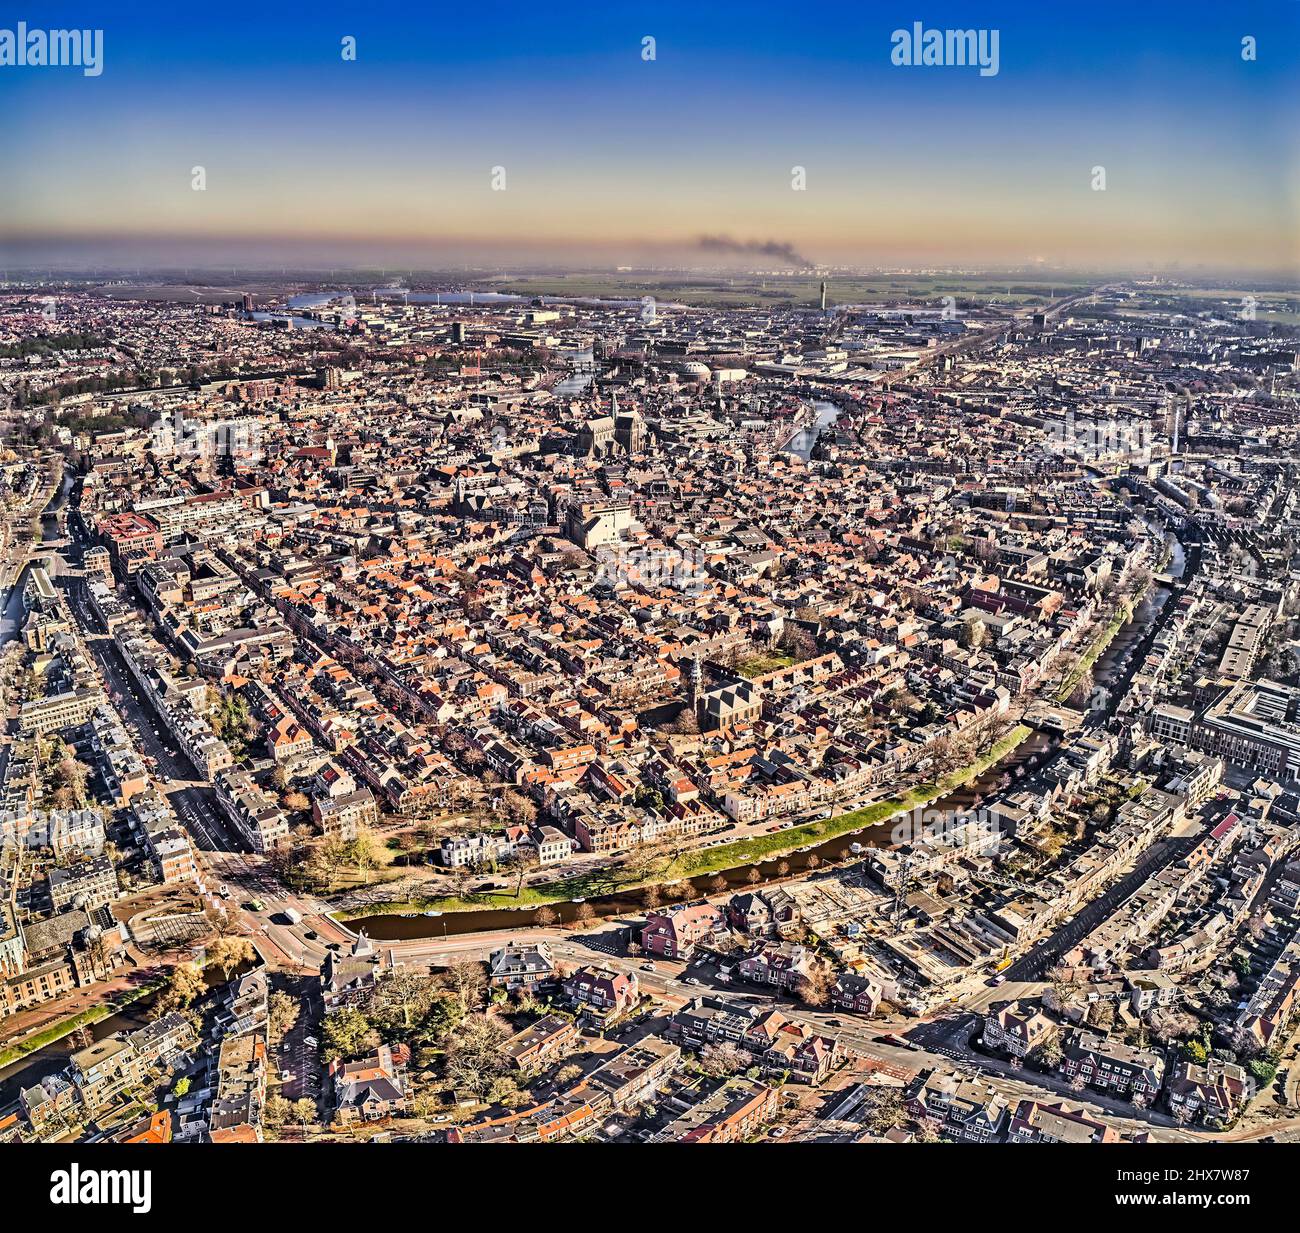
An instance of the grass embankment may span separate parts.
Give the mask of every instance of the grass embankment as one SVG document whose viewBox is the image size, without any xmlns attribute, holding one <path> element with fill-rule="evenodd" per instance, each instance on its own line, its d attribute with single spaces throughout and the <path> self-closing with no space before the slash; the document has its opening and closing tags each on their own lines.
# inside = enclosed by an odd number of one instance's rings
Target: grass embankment
<svg viewBox="0 0 1300 1233">
<path fill-rule="evenodd" d="M 21 1041 L 0 1051 L 0 1067 L 6 1066 L 60 1040 L 81 1028 L 93 1025 L 120 1012 L 128 1006 L 162 987 L 166 980 L 159 980 L 126 992 L 111 1002 L 103 1005 L 96 1006 L 60 1021 Z"/>
<path fill-rule="evenodd" d="M 936 780 L 918 785 L 901 794 L 849 813 L 808 823 L 786 830 L 755 836 L 711 849 L 702 849 L 683 854 L 673 865 L 668 877 L 691 876 L 717 872 L 770 858 L 816 842 L 821 842 L 877 824 L 895 815 L 929 803 L 971 781 L 1006 756 L 1030 735 L 1032 728 L 1019 724 L 982 756 L 966 766 Z"/>
<path fill-rule="evenodd" d="M 711 848 L 689 851 L 655 874 L 620 878 L 618 869 L 599 870 L 557 882 L 525 887 L 517 898 L 511 890 L 468 895 L 378 903 L 332 913 L 336 919 L 345 920 L 374 915 L 431 910 L 450 912 L 500 908 L 535 907 L 606 895 L 747 866 L 883 822 L 894 815 L 927 804 L 973 780 L 1010 753 L 1031 734 L 1032 729 L 1022 724 L 1015 727 L 985 754 L 959 770 L 862 809 L 768 834 L 763 834 Z"/>
<path fill-rule="evenodd" d="M 1094 639 L 1087 652 L 1078 660 L 1065 679 L 1055 699 L 1060 703 L 1066 702 L 1086 672 L 1090 669 L 1119 631 L 1132 618 L 1132 606 L 1124 602 L 1104 628 Z"/>
</svg>

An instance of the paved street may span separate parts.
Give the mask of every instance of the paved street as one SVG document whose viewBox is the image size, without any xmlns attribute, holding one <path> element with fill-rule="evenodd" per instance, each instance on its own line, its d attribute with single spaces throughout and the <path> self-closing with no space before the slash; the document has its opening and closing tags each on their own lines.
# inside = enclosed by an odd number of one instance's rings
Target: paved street
<svg viewBox="0 0 1300 1233">
<path fill-rule="evenodd" d="M 1034 946 L 1008 969 L 1006 974 L 1009 981 L 1026 981 L 1041 980 L 1053 965 L 1067 952 L 1110 916 L 1160 869 L 1180 858 L 1196 844 L 1197 836 L 1193 834 L 1157 841 L 1142 854 L 1136 866 L 1099 895 L 1087 902 L 1070 920 Z"/>
</svg>

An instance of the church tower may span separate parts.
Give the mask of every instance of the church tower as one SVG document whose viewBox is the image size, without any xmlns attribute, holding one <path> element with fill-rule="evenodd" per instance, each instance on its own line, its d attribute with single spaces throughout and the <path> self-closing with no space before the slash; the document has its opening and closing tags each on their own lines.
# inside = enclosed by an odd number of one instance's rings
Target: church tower
<svg viewBox="0 0 1300 1233">
<path fill-rule="evenodd" d="M 703 677 L 700 657 L 697 655 L 692 658 L 688 680 L 687 703 L 693 714 L 697 711 L 702 692 Z"/>
</svg>

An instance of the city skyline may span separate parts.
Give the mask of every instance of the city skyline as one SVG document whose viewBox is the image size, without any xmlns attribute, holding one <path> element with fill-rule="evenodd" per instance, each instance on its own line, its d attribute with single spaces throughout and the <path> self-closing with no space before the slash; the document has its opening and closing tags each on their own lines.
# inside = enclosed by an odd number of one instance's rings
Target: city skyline
<svg viewBox="0 0 1300 1233">
<path fill-rule="evenodd" d="M 1300 80 L 1300 0 L 1211 6 L 847 5 L 518 5 L 180 11 L 147 0 L 122 15 L 79 5 L 0 19 L 0 837 L 0 1145 L 27 1147 L 35 1199 L 176 1218 L 210 1185 L 209 1144 L 276 1145 L 239 1161 L 276 1210 L 346 1228 L 410 1204 L 419 1167 L 489 1144 L 797 1146 L 815 1164 L 781 1178 L 800 1200 L 839 1183 L 836 1149 L 889 1144 L 893 1201 L 926 1202 L 937 1162 L 968 1224 L 1004 1146 L 1108 1144 L 1013 1172 L 1012 1217 L 1040 1221 L 1066 1189 L 1079 1211 L 1171 1205 L 1207 1212 L 1290 1198 L 1287 1171 L 1264 1167 L 1300 1138 Z M 614 1214 L 656 1156 L 563 1180 Z M 315 1183 L 320 1146 L 382 1145 L 387 1167 Z M 529 1216 L 564 1202 L 551 1155 L 524 1155 Z M 751 1223 L 743 1168 L 731 1174 L 726 1223 Z"/>
<path fill-rule="evenodd" d="M 381 18 L 327 6 L 306 19 L 261 13 L 235 23 L 143 6 L 130 16 L 105 19 L 73 6 L 43 24 L 104 29 L 102 72 L 11 66 L 0 69 L 0 104 L 14 120 L 0 137 L 0 161 L 13 170 L 0 187 L 0 254 L 7 265 L 404 264 L 715 265 L 721 258 L 700 237 L 726 235 L 740 246 L 785 245 L 818 266 L 953 266 L 1148 269 L 1182 267 L 1292 274 L 1298 267 L 1295 99 L 1296 9 L 1250 5 L 1186 24 L 1171 5 L 1138 16 L 1110 4 L 1085 14 L 1038 15 L 1023 5 L 995 5 L 977 14 L 953 5 L 791 13 L 759 4 L 746 23 L 673 4 L 651 14 L 620 4 L 573 22 L 492 5 L 470 12 Z M 1001 33 L 998 70 L 891 64 L 891 33 L 922 18 L 928 29 L 988 28 Z M 343 37 L 356 38 L 356 61 L 342 59 Z M 1244 37 L 1256 39 L 1255 60 L 1241 58 Z M 642 59 L 644 38 L 654 38 L 654 60 Z M 504 192 L 492 188 L 494 169 L 504 169 Z"/>
</svg>

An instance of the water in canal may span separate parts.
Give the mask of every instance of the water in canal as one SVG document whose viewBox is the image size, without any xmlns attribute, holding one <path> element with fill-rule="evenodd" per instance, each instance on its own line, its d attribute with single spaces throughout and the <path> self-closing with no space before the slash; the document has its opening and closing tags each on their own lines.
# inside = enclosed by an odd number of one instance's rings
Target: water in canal
<svg viewBox="0 0 1300 1233">
<path fill-rule="evenodd" d="M 823 430 L 829 425 L 833 424 L 841 415 L 841 409 L 833 402 L 818 400 L 813 403 L 816 410 L 816 418 L 813 424 L 794 435 L 785 447 L 787 451 L 795 454 L 806 462 L 810 460 L 812 452 Z"/>
<path fill-rule="evenodd" d="M 20 1058 L 0 1070 L 0 1110 L 17 1100 L 20 1091 L 31 1086 L 46 1076 L 64 1071 L 71 1054 L 83 1046 L 82 1033 L 74 1033 Z M 136 1030 L 151 1021 L 149 1009 L 154 999 L 149 996 L 126 1007 L 118 1013 L 89 1026 L 87 1030 L 92 1041 L 100 1041 L 120 1032 Z"/>
<path fill-rule="evenodd" d="M 695 898 L 716 892 L 708 885 L 720 876 L 730 888 L 739 890 L 811 870 L 820 865 L 849 859 L 850 844 L 856 842 L 868 847 L 889 845 L 892 828 L 883 821 L 856 832 L 848 832 L 797 851 L 731 869 L 674 881 L 690 884 Z M 440 917 L 386 914 L 348 920 L 348 928 L 363 929 L 372 940 L 387 941 L 442 937 L 480 931 L 522 929 L 534 923 L 536 907 L 516 909 L 498 908 L 443 913 Z M 1032 771 L 1055 746 L 1054 739 L 1035 731 L 1011 754 L 975 780 L 933 802 L 926 809 L 964 811 L 996 790 L 1006 776 L 1017 779 Z M 588 898 L 587 902 L 599 916 L 644 912 L 644 888 Z M 575 922 L 580 905 L 567 902 L 548 905 L 560 923 Z M 760 882 L 751 882 L 750 872 L 757 868 Z M 783 874 L 782 863 L 789 867 Z"/>
</svg>

